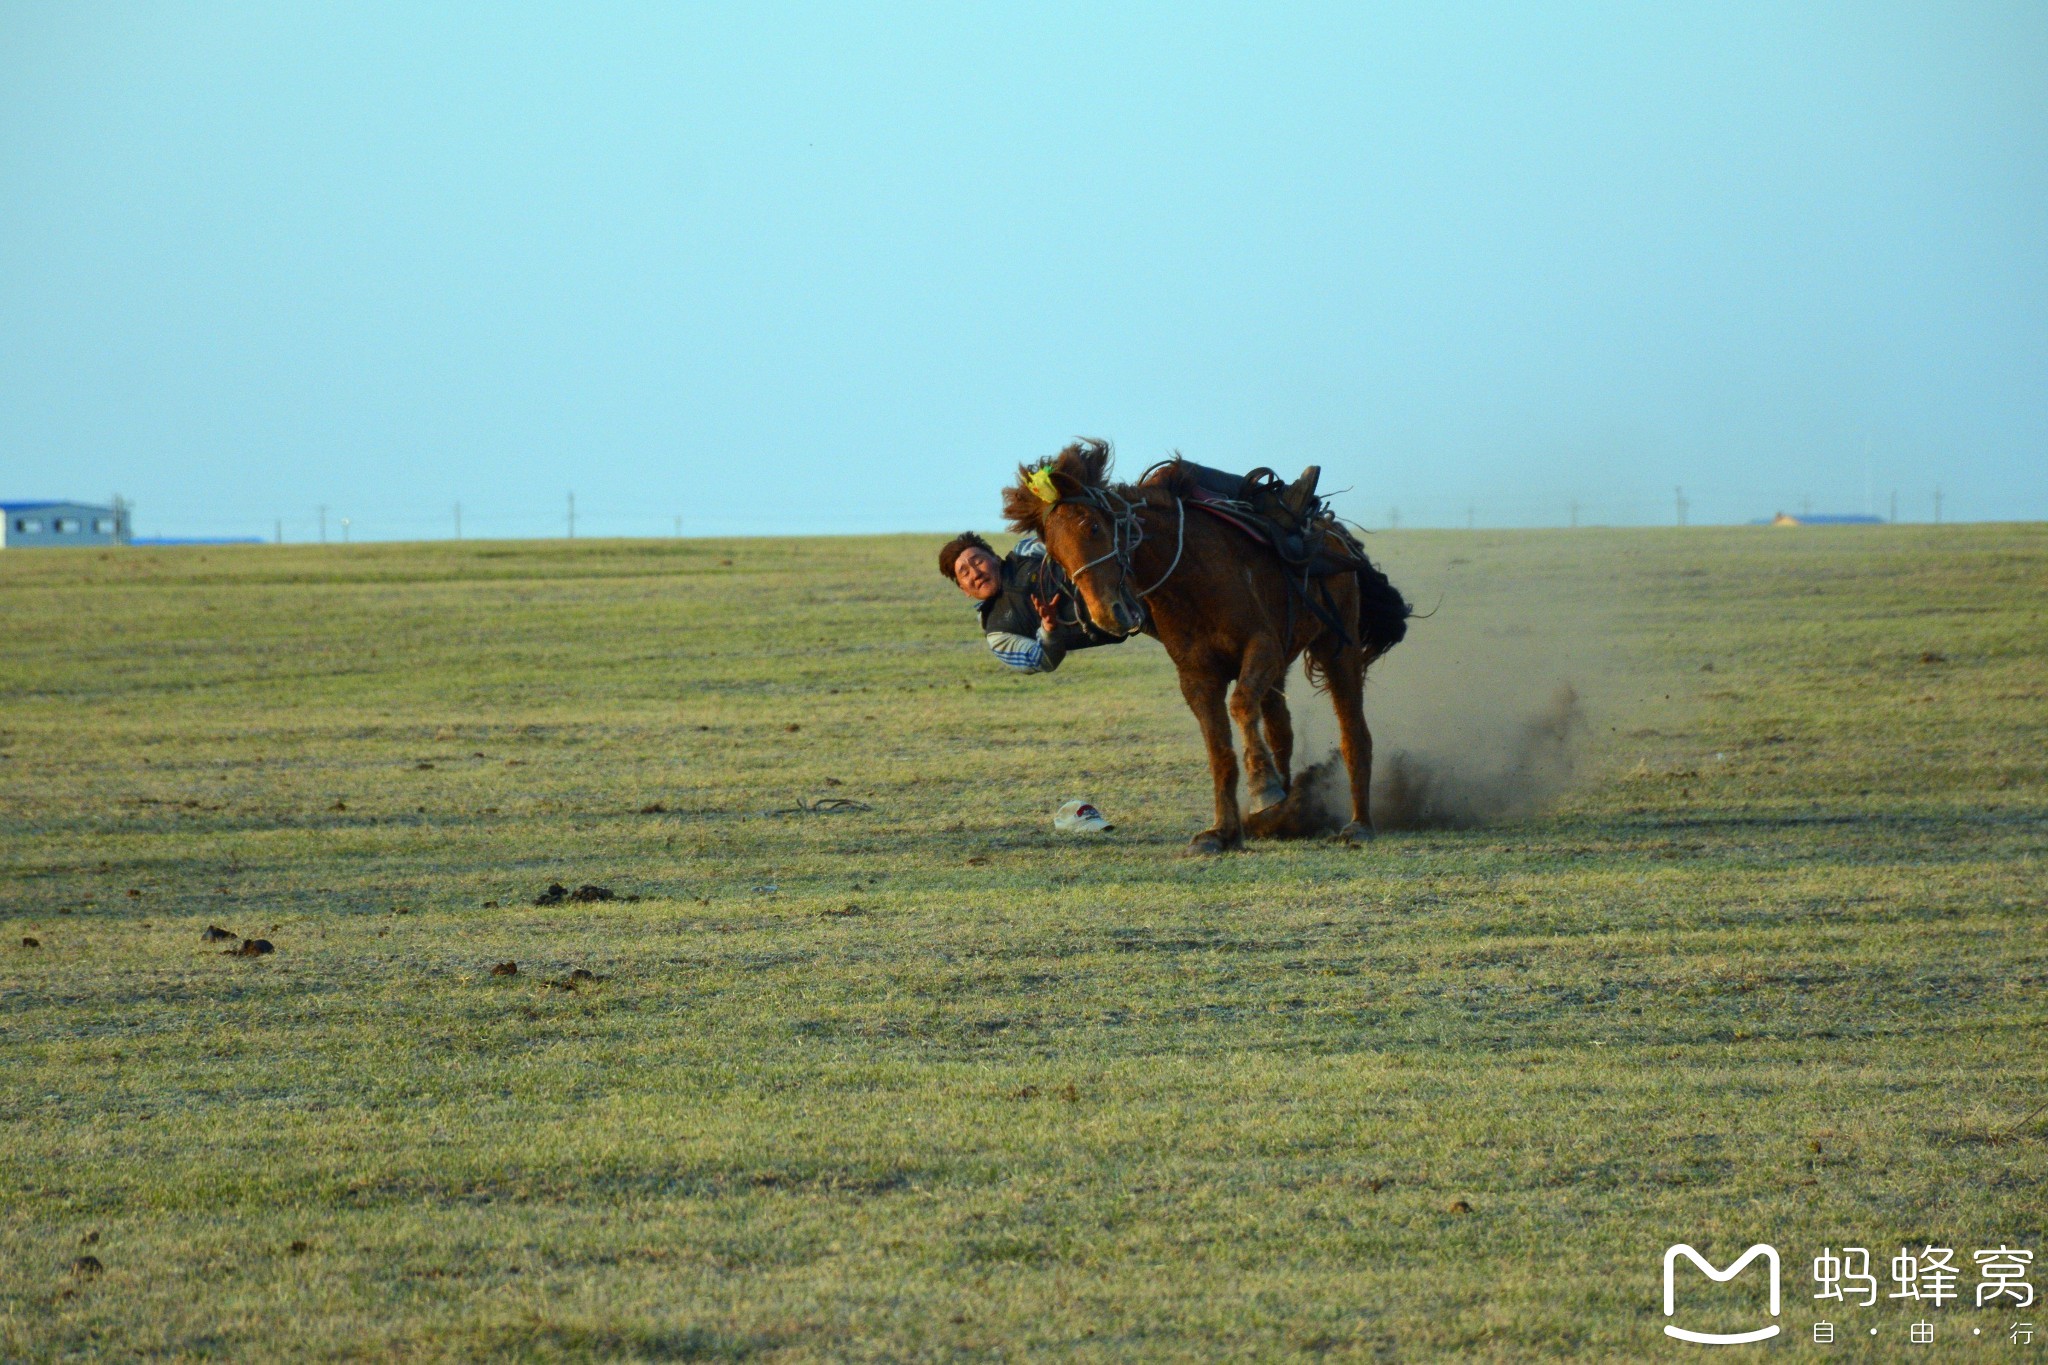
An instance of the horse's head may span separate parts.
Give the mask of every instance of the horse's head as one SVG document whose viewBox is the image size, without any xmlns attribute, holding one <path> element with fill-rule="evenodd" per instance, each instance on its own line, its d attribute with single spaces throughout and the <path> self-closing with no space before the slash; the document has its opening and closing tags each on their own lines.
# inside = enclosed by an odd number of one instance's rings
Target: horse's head
<svg viewBox="0 0 2048 1365">
<path fill-rule="evenodd" d="M 1129 582 L 1129 545 L 1124 538 L 1129 506 L 1104 480 L 1112 453 L 1107 442 L 1083 439 L 1065 448 L 1049 463 L 1019 466 L 1017 483 L 1004 490 L 1004 513 L 1013 532 L 1037 534 L 1051 558 L 1074 583 L 1089 617 L 1099 629 L 1120 637 L 1135 633 L 1144 622 L 1143 608 Z"/>
</svg>

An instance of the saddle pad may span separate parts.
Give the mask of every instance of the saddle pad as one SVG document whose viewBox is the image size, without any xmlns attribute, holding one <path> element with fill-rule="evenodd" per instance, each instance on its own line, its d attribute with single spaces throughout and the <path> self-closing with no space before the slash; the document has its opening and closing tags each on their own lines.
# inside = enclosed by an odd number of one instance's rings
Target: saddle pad
<svg viewBox="0 0 2048 1365">
<path fill-rule="evenodd" d="M 1219 501 L 1211 501 L 1211 496 L 1205 490 L 1195 489 L 1184 500 L 1190 504 L 1232 525 L 1249 535 L 1260 544 L 1272 546 L 1272 538 L 1264 526 L 1239 514 L 1232 509 L 1219 505 Z"/>
</svg>

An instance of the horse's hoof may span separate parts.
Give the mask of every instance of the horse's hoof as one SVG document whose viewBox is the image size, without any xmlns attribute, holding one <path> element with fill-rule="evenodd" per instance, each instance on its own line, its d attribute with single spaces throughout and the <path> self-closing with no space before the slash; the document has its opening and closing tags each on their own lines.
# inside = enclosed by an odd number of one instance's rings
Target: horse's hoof
<svg viewBox="0 0 2048 1365">
<path fill-rule="evenodd" d="M 1250 812 L 1256 814 L 1281 804 L 1286 800 L 1288 794 L 1286 786 L 1275 780 L 1251 796 Z"/>
<path fill-rule="evenodd" d="M 1354 820 L 1346 824 L 1336 837 L 1338 841 L 1353 846 L 1360 846 L 1373 842 L 1376 837 L 1376 833 L 1371 826 Z"/>
<path fill-rule="evenodd" d="M 1224 853 L 1234 846 L 1233 841 L 1229 841 L 1213 830 L 1205 830 L 1192 838 L 1187 848 L 1187 852 L 1192 855 L 1207 855 Z"/>
</svg>

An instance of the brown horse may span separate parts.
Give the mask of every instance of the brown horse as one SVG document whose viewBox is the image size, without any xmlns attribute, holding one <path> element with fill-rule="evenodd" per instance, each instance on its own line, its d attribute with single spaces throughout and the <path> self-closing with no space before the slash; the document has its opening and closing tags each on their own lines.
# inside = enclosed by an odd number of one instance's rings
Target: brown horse
<svg viewBox="0 0 2048 1365">
<path fill-rule="evenodd" d="M 1177 667 L 1182 692 L 1203 731 L 1214 782 L 1215 822 L 1191 840 L 1193 851 L 1214 852 L 1241 846 L 1246 828 L 1237 797 L 1238 767 L 1229 728 L 1233 717 L 1242 735 L 1255 814 L 1286 799 L 1294 737 L 1283 682 L 1292 660 L 1307 652 L 1309 677 L 1327 689 L 1335 709 L 1350 786 L 1352 816 L 1338 837 L 1356 845 L 1373 838 L 1369 806 L 1372 742 L 1362 708 L 1365 669 L 1404 636 L 1410 607 L 1333 518 L 1319 518 L 1308 539 L 1327 556 L 1349 567 L 1302 587 L 1273 550 L 1227 522 L 1191 509 L 1192 477 L 1177 459 L 1157 468 L 1138 484 L 1109 483 L 1110 446 L 1086 439 L 1069 446 L 1045 465 L 1020 466 L 1017 483 L 1003 492 L 1003 509 L 1012 531 L 1036 533 L 1076 587 L 1088 616 L 1100 629 L 1122 636 L 1141 630 L 1160 641 Z"/>
</svg>

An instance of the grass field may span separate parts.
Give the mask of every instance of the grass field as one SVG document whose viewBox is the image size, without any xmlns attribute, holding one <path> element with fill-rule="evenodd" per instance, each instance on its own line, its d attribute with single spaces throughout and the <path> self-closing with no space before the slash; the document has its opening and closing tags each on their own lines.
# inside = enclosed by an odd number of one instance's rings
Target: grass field
<svg viewBox="0 0 2048 1365">
<path fill-rule="evenodd" d="M 1785 1348 L 1812 1352 L 1810 1262 L 1822 1246 L 2048 1249 L 2047 1095 L 2048 527 L 1381 534 L 1371 548 L 1435 617 L 1385 662 L 1386 684 L 1502 671 L 1446 642 L 1509 635 L 1584 677 L 1589 733 L 1576 781 L 1545 814 L 1494 828 L 1389 833 L 1367 851 L 1274 843 L 1206 861 L 1179 852 L 1207 816 L 1207 774 L 1165 656 L 1150 642 L 1077 656 L 1049 679 L 1005 676 L 915 539 L 271 547 L 0 554 L 0 1357 L 445 1359 L 1628 1358 L 1665 1352 L 1659 1257 L 1686 1240 L 1723 1262 L 1755 1240 L 1785 1253 Z M 1915 1306 L 1832 1308 L 1842 1358 L 1904 1355 Z M 2007 1311 L 1975 1308 L 1966 1298 L 1930 1315 L 1953 1350 L 2012 1360 Z M 1104 803 L 1120 830 L 1096 844 L 1054 837 L 1048 813 L 1070 795 Z M 640 898 L 533 906 L 550 881 Z M 208 925 L 274 941 L 272 956 L 226 956 Z M 1513 602 L 1573 603 L 1569 629 L 1537 626 Z M 873 810 L 803 814 L 821 797 L 853 797 Z"/>
</svg>

